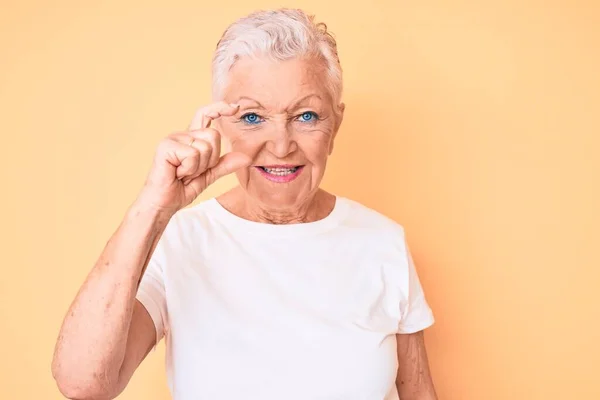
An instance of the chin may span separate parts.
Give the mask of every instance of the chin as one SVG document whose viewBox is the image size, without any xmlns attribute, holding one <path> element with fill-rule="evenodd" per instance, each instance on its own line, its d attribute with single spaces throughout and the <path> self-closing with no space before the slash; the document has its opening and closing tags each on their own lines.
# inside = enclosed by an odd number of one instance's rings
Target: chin
<svg viewBox="0 0 600 400">
<path fill-rule="evenodd" d="M 261 203 L 266 206 L 273 209 L 287 209 L 302 203 L 304 199 L 308 196 L 309 192 L 308 190 L 299 191 L 295 190 L 291 190 L 288 188 L 282 188 L 278 190 L 274 190 L 271 188 L 264 188 L 264 190 L 257 191 L 253 193 L 251 191 L 249 194 Z"/>
<path fill-rule="evenodd" d="M 319 187 L 313 189 L 312 181 L 313 171 L 308 168 L 303 168 L 296 178 L 288 182 L 274 182 L 265 177 L 264 171 L 259 171 L 255 166 L 251 169 L 238 172 L 238 181 L 245 184 L 242 185 L 247 195 L 267 208 L 274 210 L 285 210 L 302 205 Z"/>
</svg>

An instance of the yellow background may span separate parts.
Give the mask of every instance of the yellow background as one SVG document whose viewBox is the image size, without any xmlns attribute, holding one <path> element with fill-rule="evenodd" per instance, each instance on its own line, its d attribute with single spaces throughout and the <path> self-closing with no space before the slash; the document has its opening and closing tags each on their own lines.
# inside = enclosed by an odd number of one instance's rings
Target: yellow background
<svg viewBox="0 0 600 400">
<path fill-rule="evenodd" d="M 405 226 L 425 290 L 438 322 L 426 335 L 431 364 L 440 399 L 600 399 L 600 318 L 598 294 L 600 279 L 600 3 L 592 1 L 382 1 L 360 2 L 306 0 L 291 4 L 315 13 L 336 35 L 345 74 L 347 112 L 323 186 L 338 194 L 351 197 L 392 217 Z M 196 108 L 209 101 L 209 66 L 213 48 L 226 25 L 250 11 L 284 4 L 270 1 L 135 1 L 87 2 L 73 1 L 2 1 L 0 15 L 0 87 L 2 267 L 0 278 L 0 399 L 60 399 L 50 374 L 51 355 L 61 319 L 78 288 L 144 180 L 156 143 L 166 134 L 186 127 Z M 162 346 L 145 361 L 120 399 L 168 399 Z M 202 199 L 218 194 L 235 183 L 230 176 L 203 193 Z"/>
</svg>

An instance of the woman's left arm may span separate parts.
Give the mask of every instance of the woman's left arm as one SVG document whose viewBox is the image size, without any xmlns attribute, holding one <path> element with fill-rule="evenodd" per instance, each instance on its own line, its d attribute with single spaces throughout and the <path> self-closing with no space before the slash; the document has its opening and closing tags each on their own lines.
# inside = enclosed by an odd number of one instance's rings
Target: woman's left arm
<svg viewBox="0 0 600 400">
<path fill-rule="evenodd" d="M 411 334 L 396 334 L 397 344 L 398 368 L 396 382 L 400 399 L 405 400 L 438 400 L 436 393 L 430 371 L 429 364 L 424 339 L 423 331 L 419 331 Z"/>
</svg>

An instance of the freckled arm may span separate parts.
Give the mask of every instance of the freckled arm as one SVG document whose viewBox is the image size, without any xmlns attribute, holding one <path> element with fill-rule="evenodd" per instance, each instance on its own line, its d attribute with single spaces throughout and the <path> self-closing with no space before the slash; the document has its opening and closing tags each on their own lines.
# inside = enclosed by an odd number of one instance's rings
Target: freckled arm
<svg viewBox="0 0 600 400">
<path fill-rule="evenodd" d="M 396 383 L 398 390 L 399 396 L 401 400 L 438 400 L 430 371 L 424 340 L 423 330 L 418 332 L 409 334 L 397 334 L 398 369 Z"/>
<path fill-rule="evenodd" d="M 107 243 L 99 258 L 79 290 L 64 319 L 56 345 L 52 365 L 52 373 L 61 392 L 67 397 L 73 399 L 112 399 L 122 391 L 136 369 L 155 343 L 155 329 L 152 320 L 146 310 L 135 298 L 139 283 L 153 251 L 171 216 L 137 208 L 133 205 L 119 227 Z"/>
</svg>

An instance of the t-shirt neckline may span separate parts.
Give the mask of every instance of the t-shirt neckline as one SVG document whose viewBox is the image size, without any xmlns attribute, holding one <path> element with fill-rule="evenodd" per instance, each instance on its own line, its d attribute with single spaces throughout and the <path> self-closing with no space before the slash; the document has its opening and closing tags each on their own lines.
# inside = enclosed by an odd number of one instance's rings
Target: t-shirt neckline
<svg viewBox="0 0 600 400">
<path fill-rule="evenodd" d="M 208 204 L 214 213 L 222 222 L 243 232 L 249 232 L 255 234 L 295 236 L 316 234 L 336 227 L 343 219 L 348 212 L 349 204 L 346 198 L 339 196 L 335 196 L 335 203 L 333 209 L 328 215 L 321 219 L 316 221 L 303 223 L 285 224 L 271 224 L 263 222 L 252 221 L 238 216 L 228 210 L 214 197 L 208 199 Z"/>
</svg>

